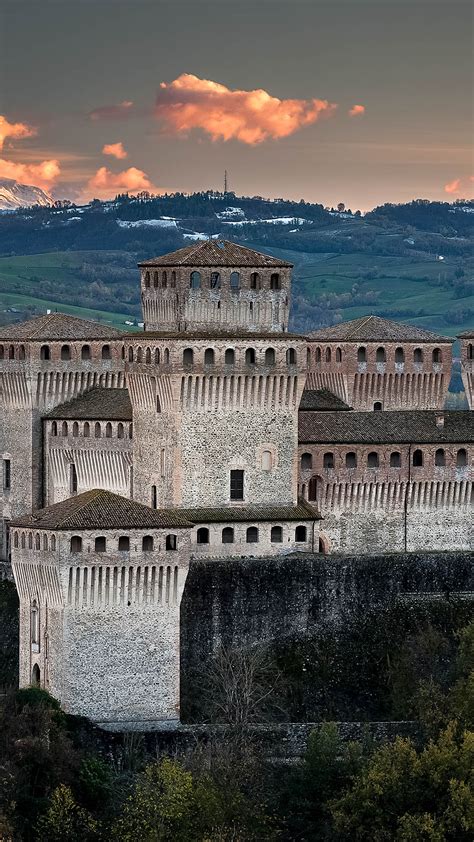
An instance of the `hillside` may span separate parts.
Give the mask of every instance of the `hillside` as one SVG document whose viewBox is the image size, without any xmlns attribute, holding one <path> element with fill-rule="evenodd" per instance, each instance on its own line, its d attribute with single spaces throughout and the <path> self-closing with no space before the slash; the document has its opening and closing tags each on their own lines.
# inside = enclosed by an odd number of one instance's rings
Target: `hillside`
<svg viewBox="0 0 474 842">
<path fill-rule="evenodd" d="M 151 255 L 162 254 L 203 237 L 222 236 L 290 260 L 295 264 L 292 328 L 305 330 L 370 313 L 404 320 L 451 335 L 474 326 L 473 257 L 474 203 L 432 203 L 420 201 L 404 205 L 385 205 L 364 216 L 307 203 L 204 193 L 187 196 L 180 194 L 155 198 L 121 196 L 111 203 L 95 201 L 86 206 L 35 207 L 0 215 L 0 316 L 2 322 L 24 318 L 52 307 L 118 324 L 140 318 L 137 261 Z"/>
</svg>

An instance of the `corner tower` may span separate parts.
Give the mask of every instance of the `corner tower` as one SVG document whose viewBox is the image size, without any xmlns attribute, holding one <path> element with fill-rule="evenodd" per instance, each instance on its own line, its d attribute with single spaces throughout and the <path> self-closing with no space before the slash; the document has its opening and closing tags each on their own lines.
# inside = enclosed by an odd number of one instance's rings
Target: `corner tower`
<svg viewBox="0 0 474 842">
<path fill-rule="evenodd" d="M 220 240 L 210 240 L 140 263 L 142 308 L 146 331 L 161 331 L 216 330 L 285 332 L 288 326 L 292 264 L 231 242 Z"/>
</svg>

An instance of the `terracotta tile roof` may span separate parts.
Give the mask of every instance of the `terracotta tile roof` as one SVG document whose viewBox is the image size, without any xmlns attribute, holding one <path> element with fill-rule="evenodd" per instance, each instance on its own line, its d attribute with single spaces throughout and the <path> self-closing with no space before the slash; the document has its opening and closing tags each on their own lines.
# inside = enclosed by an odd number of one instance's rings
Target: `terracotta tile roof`
<svg viewBox="0 0 474 842">
<path fill-rule="evenodd" d="M 128 389 L 104 388 L 96 387 L 69 401 L 59 405 L 44 417 L 48 418 L 69 419 L 80 419 L 132 421 L 132 409 Z"/>
<path fill-rule="evenodd" d="M 347 412 L 299 412 L 299 443 L 346 444 L 344 443 L 440 443 L 444 442 L 469 443 L 474 442 L 474 413 L 467 411 L 403 411 Z M 442 415 L 445 425 L 438 427 L 436 421 Z"/>
<path fill-rule="evenodd" d="M 121 338 L 122 332 L 101 323 L 78 318 L 67 314 L 59 313 L 52 313 L 33 318 L 27 321 L 4 326 L 0 328 L 0 339 L 14 340 L 51 341 L 93 339 L 106 339 Z"/>
<path fill-rule="evenodd" d="M 38 510 L 27 516 L 12 521 L 12 526 L 35 529 L 62 530 L 154 529 L 167 528 L 184 528 L 193 526 L 181 510 L 156 510 L 105 490 L 94 489 L 43 509 Z"/>
<path fill-rule="evenodd" d="M 373 315 L 363 317 L 311 332 L 308 338 L 314 341 L 375 342 L 422 342 L 453 343 L 452 338 L 434 333 L 411 325 L 386 319 Z"/>
<path fill-rule="evenodd" d="M 138 267 L 157 266 L 214 266 L 247 267 L 287 267 L 291 268 L 293 264 L 281 259 L 275 258 L 229 241 L 214 239 L 200 242 L 158 257 L 140 262 Z"/>
<path fill-rule="evenodd" d="M 289 505 L 228 507 L 204 508 L 190 508 L 179 510 L 183 516 L 194 523 L 254 522 L 273 521 L 297 521 L 318 520 L 322 517 L 313 507 L 304 501 L 300 501 L 296 506 Z"/>
<path fill-rule="evenodd" d="M 304 390 L 302 396 L 299 407 L 299 411 L 329 411 L 334 410 L 345 411 L 353 409 L 339 397 L 327 389 L 323 388 L 318 390 Z"/>
<path fill-rule="evenodd" d="M 457 338 L 474 338 L 474 329 L 470 329 L 457 334 Z"/>
</svg>

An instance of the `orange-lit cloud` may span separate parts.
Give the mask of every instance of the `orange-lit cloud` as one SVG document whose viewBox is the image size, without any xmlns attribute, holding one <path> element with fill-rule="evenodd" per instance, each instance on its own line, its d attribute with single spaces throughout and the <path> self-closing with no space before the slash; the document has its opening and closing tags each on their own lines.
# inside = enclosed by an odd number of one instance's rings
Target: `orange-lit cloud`
<svg viewBox="0 0 474 842">
<path fill-rule="evenodd" d="M 454 194 L 460 192 L 461 183 L 461 179 L 457 178 L 445 184 L 444 189 L 446 193 L 450 194 Z"/>
<path fill-rule="evenodd" d="M 47 191 L 55 184 L 60 175 L 60 168 L 59 161 L 55 159 L 45 160 L 37 164 L 24 164 L 3 159 L 0 159 L 0 177 L 13 179 L 24 184 L 37 186 Z"/>
<path fill-rule="evenodd" d="M 349 113 L 348 111 L 350 117 L 360 116 L 364 115 L 366 110 L 365 106 L 360 104 L 355 104 L 350 108 Z"/>
<path fill-rule="evenodd" d="M 128 155 L 127 151 L 124 148 L 122 142 L 116 142 L 118 143 L 106 144 L 104 145 L 102 151 L 104 155 L 112 156 L 120 160 L 125 159 Z"/>
<path fill-rule="evenodd" d="M 3 147 L 4 143 L 7 138 L 20 139 L 34 136 L 37 134 L 36 129 L 23 123 L 12 123 L 8 122 L 7 118 L 0 114 L 0 151 Z"/>
<path fill-rule="evenodd" d="M 111 120 L 123 118 L 126 118 L 133 115 L 133 102 L 131 101 L 125 100 L 118 104 L 103 106 L 93 110 L 94 111 L 89 112 L 89 118 L 92 120 Z"/>
<path fill-rule="evenodd" d="M 338 106 L 325 100 L 315 99 L 304 100 L 294 99 L 281 100 L 260 89 L 250 91 L 229 89 L 224 85 L 189 74 L 183 74 L 170 83 L 161 83 L 157 96 L 155 110 L 156 116 L 164 120 L 167 129 L 178 134 L 186 134 L 193 129 L 201 129 L 210 136 L 213 141 L 235 139 L 250 145 L 258 144 L 268 139 L 282 138 L 292 134 L 304 126 L 312 124 L 322 117 L 331 115 Z"/>
<path fill-rule="evenodd" d="M 88 181 L 87 186 L 83 194 L 84 200 L 92 198 L 112 198 L 119 192 L 132 192 L 146 190 L 154 193 L 159 192 L 157 187 L 152 183 L 145 172 L 135 167 L 131 167 L 118 173 L 114 173 L 104 166 L 97 170 L 95 174 Z"/>
</svg>

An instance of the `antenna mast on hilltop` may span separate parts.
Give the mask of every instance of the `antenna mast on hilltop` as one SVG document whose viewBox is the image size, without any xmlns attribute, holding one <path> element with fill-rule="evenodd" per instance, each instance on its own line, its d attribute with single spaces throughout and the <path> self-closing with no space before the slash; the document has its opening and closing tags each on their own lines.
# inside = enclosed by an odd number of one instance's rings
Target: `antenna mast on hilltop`
<svg viewBox="0 0 474 842">
<path fill-rule="evenodd" d="M 224 175 L 224 195 L 226 195 L 228 191 L 228 177 L 227 170 L 225 170 Z"/>
</svg>

